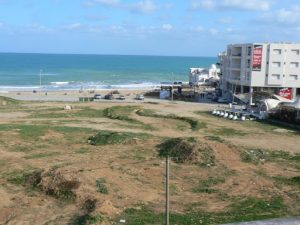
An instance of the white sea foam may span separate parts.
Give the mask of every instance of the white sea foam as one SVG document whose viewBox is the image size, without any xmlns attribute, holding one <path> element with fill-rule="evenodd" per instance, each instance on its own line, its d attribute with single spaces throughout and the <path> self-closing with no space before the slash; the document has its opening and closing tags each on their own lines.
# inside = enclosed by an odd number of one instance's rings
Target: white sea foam
<svg viewBox="0 0 300 225">
<path fill-rule="evenodd" d="M 84 90 L 104 90 L 115 89 L 134 90 L 153 89 L 158 88 L 160 87 L 160 83 L 141 82 L 135 82 L 128 84 L 104 84 L 100 82 L 77 82 L 71 81 L 69 82 L 52 82 L 48 85 L 40 86 L 29 86 L 31 85 L 25 86 L 0 86 L 0 91 L 30 91 L 37 90 L 50 91 L 71 90 L 79 90 L 83 89 Z"/>
</svg>

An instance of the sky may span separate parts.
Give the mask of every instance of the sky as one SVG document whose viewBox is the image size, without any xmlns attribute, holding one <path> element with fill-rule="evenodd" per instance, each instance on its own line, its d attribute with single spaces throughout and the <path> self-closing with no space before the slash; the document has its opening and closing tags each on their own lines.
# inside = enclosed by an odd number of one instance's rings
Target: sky
<svg viewBox="0 0 300 225">
<path fill-rule="evenodd" d="M 225 50 L 227 45 L 233 43 L 266 42 L 300 42 L 300 0 L 294 0 L 168 0 L 0 0 L 0 52 L 56 53 L 87 54 L 155 55 L 186 56 L 216 56 L 220 52 Z"/>
</svg>

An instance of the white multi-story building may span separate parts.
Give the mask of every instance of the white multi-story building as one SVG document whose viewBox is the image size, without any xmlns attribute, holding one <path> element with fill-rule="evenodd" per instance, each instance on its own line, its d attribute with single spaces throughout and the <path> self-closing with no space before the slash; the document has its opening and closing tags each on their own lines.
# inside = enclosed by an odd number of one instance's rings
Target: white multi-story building
<svg viewBox="0 0 300 225">
<path fill-rule="evenodd" d="M 281 95 L 287 98 L 294 99 L 298 96 L 300 96 L 300 44 L 288 43 L 250 43 L 248 44 L 238 44 L 228 45 L 227 52 L 222 53 L 219 55 L 221 67 L 221 72 L 222 76 L 221 81 L 221 88 L 225 97 L 232 98 L 233 94 L 250 93 L 250 102 L 252 105 L 252 97 L 255 92 L 265 91 Z"/>
</svg>

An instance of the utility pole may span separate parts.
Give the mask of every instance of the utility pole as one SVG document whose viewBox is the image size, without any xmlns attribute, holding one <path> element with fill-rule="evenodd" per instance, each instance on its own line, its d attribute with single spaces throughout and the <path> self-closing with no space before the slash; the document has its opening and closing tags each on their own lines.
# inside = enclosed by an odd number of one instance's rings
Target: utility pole
<svg viewBox="0 0 300 225">
<path fill-rule="evenodd" d="M 165 186 L 166 190 L 166 207 L 165 211 L 166 209 L 165 216 L 165 225 L 169 225 L 169 157 L 167 154 L 166 159 L 166 188 Z"/>
</svg>

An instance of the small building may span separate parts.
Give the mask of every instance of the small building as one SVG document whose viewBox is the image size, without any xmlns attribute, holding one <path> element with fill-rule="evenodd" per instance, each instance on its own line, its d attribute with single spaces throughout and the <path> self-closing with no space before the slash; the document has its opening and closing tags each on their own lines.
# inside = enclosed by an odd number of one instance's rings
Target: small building
<svg viewBox="0 0 300 225">
<path fill-rule="evenodd" d="M 250 104 L 253 104 L 252 93 L 261 92 L 268 92 L 271 94 L 277 94 L 289 99 L 296 99 L 300 94 L 300 44 L 290 43 L 250 43 L 246 44 L 234 44 L 228 45 L 226 52 L 219 54 L 220 65 L 221 69 L 221 77 L 220 86 L 223 96 L 229 100 L 233 100 L 235 94 L 239 94 L 250 93 Z"/>
<path fill-rule="evenodd" d="M 215 64 L 212 64 L 211 68 L 190 68 L 189 80 L 189 84 L 192 85 L 199 85 L 210 84 L 208 83 L 212 80 L 219 80 L 219 76 L 220 70 Z"/>
</svg>

